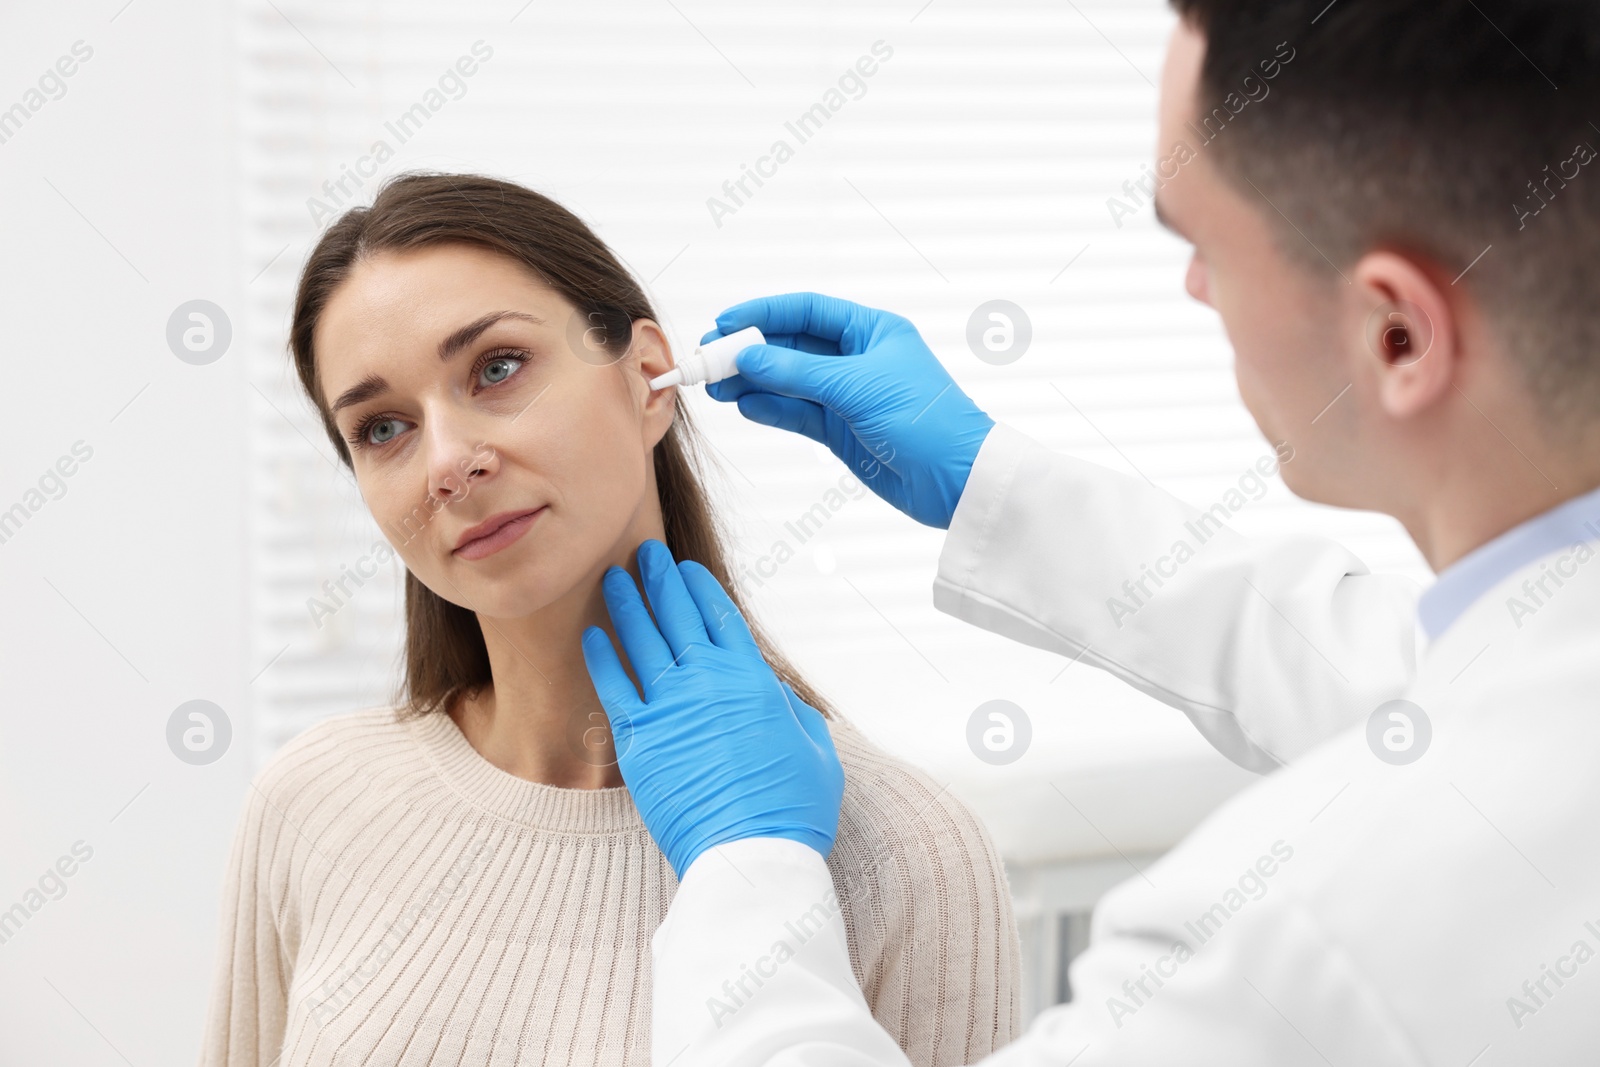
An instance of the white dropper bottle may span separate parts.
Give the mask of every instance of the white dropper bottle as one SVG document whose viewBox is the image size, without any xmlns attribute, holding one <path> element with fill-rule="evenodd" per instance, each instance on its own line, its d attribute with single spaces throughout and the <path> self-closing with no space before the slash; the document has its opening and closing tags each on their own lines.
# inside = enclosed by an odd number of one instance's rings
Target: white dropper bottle
<svg viewBox="0 0 1600 1067">
<path fill-rule="evenodd" d="M 752 326 L 701 345 L 685 358 L 681 359 L 673 369 L 650 380 L 649 384 L 652 391 L 675 385 L 688 385 L 720 381 L 737 373 L 736 357 L 744 349 L 751 346 L 765 344 L 765 339 L 759 328 Z"/>
</svg>

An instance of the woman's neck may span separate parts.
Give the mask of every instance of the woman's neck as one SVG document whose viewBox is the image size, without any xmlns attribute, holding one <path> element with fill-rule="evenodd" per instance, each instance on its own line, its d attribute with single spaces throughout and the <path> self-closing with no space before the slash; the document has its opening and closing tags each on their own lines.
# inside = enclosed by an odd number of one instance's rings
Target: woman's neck
<svg viewBox="0 0 1600 1067">
<path fill-rule="evenodd" d="M 472 747 L 490 763 L 508 773 L 532 782 L 573 789 L 600 789 L 624 784 L 616 762 L 607 717 L 591 688 L 588 699 L 593 705 L 576 705 L 567 710 L 535 700 L 516 700 L 531 690 L 510 688 L 513 700 L 501 701 L 498 687 L 493 683 L 484 690 L 459 697 L 449 712 Z"/>
<path fill-rule="evenodd" d="M 535 615 L 519 619 L 478 618 L 489 654 L 492 682 L 479 691 L 460 696 L 448 711 L 472 747 L 497 768 L 527 780 L 565 788 L 596 789 L 623 785 L 606 713 L 596 694 L 583 657 L 580 635 L 591 624 L 613 632 L 596 574 L 592 583 Z M 637 565 L 630 550 L 625 569 L 636 573 Z"/>
</svg>

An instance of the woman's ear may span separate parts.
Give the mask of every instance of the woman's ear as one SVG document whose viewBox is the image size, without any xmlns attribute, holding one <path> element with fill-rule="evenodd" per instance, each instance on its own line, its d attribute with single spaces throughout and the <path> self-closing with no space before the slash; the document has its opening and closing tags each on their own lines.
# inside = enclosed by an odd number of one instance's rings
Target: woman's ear
<svg viewBox="0 0 1600 1067">
<path fill-rule="evenodd" d="M 652 447 L 664 437 L 675 417 L 677 386 L 651 391 L 649 384 L 650 380 L 674 368 L 676 364 L 667 338 L 657 323 L 649 319 L 637 319 L 632 323 L 631 350 L 626 372 L 638 376 L 638 383 L 630 383 L 643 397 L 641 413 L 643 417 L 646 444 Z"/>
</svg>

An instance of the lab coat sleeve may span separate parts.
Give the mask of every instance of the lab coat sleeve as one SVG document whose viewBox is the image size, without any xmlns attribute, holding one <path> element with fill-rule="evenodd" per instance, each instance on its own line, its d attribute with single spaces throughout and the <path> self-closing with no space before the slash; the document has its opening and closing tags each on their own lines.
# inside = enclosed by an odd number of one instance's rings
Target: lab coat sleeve
<svg viewBox="0 0 1600 1067">
<path fill-rule="evenodd" d="M 667 1067 L 911 1067 L 908 1057 L 873 1017 L 854 976 L 838 900 L 826 862 L 816 850 L 788 839 L 754 838 L 717 845 L 698 856 L 685 873 L 665 920 L 653 935 L 652 1065 Z"/>
<path fill-rule="evenodd" d="M 1142 899 L 1137 879 L 1116 907 L 1120 914 L 1072 966 L 1074 1001 L 1042 1012 L 1023 1036 L 973 1067 L 1324 1067 L 1329 1063 L 1361 1063 L 1369 1067 L 1422 1067 L 1403 1029 L 1353 961 L 1299 902 L 1282 893 L 1230 919 L 1227 942 L 1196 949 L 1181 916 L 1195 913 L 1188 898 L 1215 885 L 1205 868 L 1161 874 L 1175 890 Z M 709 849 L 691 865 L 653 942 L 653 1064 L 657 1067 L 909 1067 L 908 1058 L 873 1018 L 855 982 L 827 868 L 818 852 L 796 842 L 771 838 L 739 841 Z M 1153 986 L 1152 968 L 1173 980 Z"/>
<path fill-rule="evenodd" d="M 1419 643 L 1415 620 L 1418 584 L 1401 575 L 1373 575 L 1359 558 L 1333 541 L 1313 536 L 1247 539 L 1226 523 L 1249 503 L 1277 464 L 1271 453 L 1205 513 L 1138 478 L 1054 452 L 1006 424 L 996 424 L 980 450 L 944 544 L 933 589 L 936 608 L 988 630 L 1105 670 L 1186 714 L 1212 745 L 1236 763 L 1263 774 L 1292 759 L 1403 693 L 1415 672 Z"/>
</svg>

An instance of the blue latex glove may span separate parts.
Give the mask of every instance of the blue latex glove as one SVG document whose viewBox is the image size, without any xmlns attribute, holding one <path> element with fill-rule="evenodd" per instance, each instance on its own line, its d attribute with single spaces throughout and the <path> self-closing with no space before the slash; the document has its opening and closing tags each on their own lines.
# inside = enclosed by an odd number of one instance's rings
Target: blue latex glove
<svg viewBox="0 0 1600 1067">
<path fill-rule="evenodd" d="M 769 344 L 745 348 L 737 358 L 738 374 L 707 387 L 716 400 L 737 402 L 741 414 L 755 422 L 786 428 L 824 444 L 868 487 L 899 510 L 926 525 L 947 529 L 981 446 L 995 422 L 958 388 L 908 319 L 814 292 L 760 298 L 730 307 L 715 319 L 718 329 L 704 335 L 701 344 L 752 325 L 761 329 Z"/>
<path fill-rule="evenodd" d="M 653 619 L 627 571 L 612 566 L 601 579 L 604 598 L 621 645 L 643 688 L 642 701 L 604 629 L 588 627 L 581 638 L 586 666 L 611 723 L 620 769 L 645 825 L 681 879 L 699 853 L 715 845 L 752 837 L 784 837 L 813 847 L 826 859 L 836 832 L 845 779 L 825 719 L 776 676 L 762 656 L 745 621 L 716 578 L 696 561 L 676 563 L 666 546 L 653 538 L 639 546 L 638 562 Z"/>
</svg>

